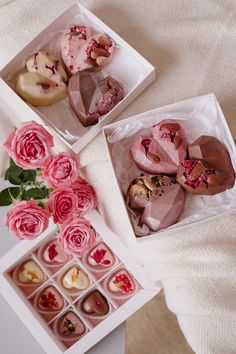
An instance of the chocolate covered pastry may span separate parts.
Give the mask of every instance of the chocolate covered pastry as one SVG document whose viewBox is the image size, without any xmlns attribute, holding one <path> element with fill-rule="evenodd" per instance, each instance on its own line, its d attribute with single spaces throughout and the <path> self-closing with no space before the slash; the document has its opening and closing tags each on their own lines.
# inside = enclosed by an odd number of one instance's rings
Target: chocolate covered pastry
<svg viewBox="0 0 236 354">
<path fill-rule="evenodd" d="M 96 124 L 101 116 L 105 115 L 115 107 L 115 105 L 123 99 L 123 86 L 110 76 L 109 76 L 97 83 L 96 77 L 94 74 L 86 72 L 87 73 L 79 73 L 71 77 L 68 87 L 68 94 L 71 107 L 83 126 L 88 126 Z"/>
<path fill-rule="evenodd" d="M 154 232 L 166 228 L 175 223 L 179 219 L 184 207 L 184 192 L 181 186 L 176 182 L 175 178 L 162 175 L 152 176 L 145 175 L 137 178 L 133 181 L 128 189 L 127 195 L 128 199 L 128 205 L 135 213 L 139 221 L 136 226 L 142 227 L 142 225 L 148 226 L 149 230 Z"/>
<path fill-rule="evenodd" d="M 188 191 L 195 194 L 212 195 L 223 192 L 225 190 L 233 187 L 235 180 L 235 172 L 232 165 L 228 151 L 222 143 L 214 137 L 210 136 L 201 136 L 193 143 L 188 147 L 189 160 L 182 161 L 178 169 L 177 176 L 177 181 Z"/>
</svg>

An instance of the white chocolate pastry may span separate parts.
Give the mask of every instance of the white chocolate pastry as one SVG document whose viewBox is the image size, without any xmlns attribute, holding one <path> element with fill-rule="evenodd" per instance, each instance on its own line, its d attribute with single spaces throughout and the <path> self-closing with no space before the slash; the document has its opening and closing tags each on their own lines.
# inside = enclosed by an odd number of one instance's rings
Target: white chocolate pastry
<svg viewBox="0 0 236 354">
<path fill-rule="evenodd" d="M 66 96 L 67 89 L 65 85 L 60 85 L 46 78 L 39 74 L 31 72 L 27 72 L 19 75 L 16 88 L 16 91 L 24 100 L 33 105 L 50 105 L 62 99 Z"/>
<path fill-rule="evenodd" d="M 37 73 L 48 79 L 56 84 L 64 86 L 68 79 L 67 75 L 61 64 L 57 58 L 52 54 L 48 52 L 44 51 L 39 51 L 34 54 L 34 55 L 30 57 L 26 63 L 26 65 L 28 72 L 32 72 Z"/>
<path fill-rule="evenodd" d="M 44 279 L 44 275 L 42 271 L 36 263 L 32 261 L 27 261 L 19 271 L 18 275 L 18 279 L 21 283 L 26 284 L 34 284 L 41 283 Z"/>
<path fill-rule="evenodd" d="M 75 288 L 81 290 L 85 289 L 89 286 L 90 282 L 88 276 L 82 270 L 77 268 L 78 267 L 72 267 L 64 276 L 62 282 L 63 286 L 67 289 L 71 289 Z"/>
<path fill-rule="evenodd" d="M 86 42 L 91 35 L 91 30 L 89 27 L 81 25 L 74 25 L 69 27 L 63 32 L 61 42 L 61 52 L 62 58 L 68 70 L 72 75 L 80 71 L 80 62 L 78 61 L 78 57 L 82 47 Z"/>
</svg>

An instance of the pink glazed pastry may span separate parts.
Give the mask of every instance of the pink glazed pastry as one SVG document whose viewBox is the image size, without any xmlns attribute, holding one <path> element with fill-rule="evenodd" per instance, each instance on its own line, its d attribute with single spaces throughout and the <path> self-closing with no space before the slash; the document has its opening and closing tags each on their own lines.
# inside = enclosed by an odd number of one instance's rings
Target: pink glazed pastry
<svg viewBox="0 0 236 354">
<path fill-rule="evenodd" d="M 79 56 L 81 49 L 86 42 L 91 36 L 91 30 L 89 27 L 80 25 L 74 25 L 69 27 L 63 32 L 61 42 L 61 53 L 63 61 L 67 68 L 70 73 L 74 74 L 81 70 L 80 64 L 80 60 Z"/>
<path fill-rule="evenodd" d="M 132 156 L 139 169 L 150 174 L 157 174 L 161 173 L 168 174 L 176 174 L 179 163 L 186 157 L 187 144 L 182 129 L 179 124 L 172 120 L 164 120 L 152 128 L 152 136 L 148 136 L 142 135 L 138 137 L 131 149 Z"/>
</svg>

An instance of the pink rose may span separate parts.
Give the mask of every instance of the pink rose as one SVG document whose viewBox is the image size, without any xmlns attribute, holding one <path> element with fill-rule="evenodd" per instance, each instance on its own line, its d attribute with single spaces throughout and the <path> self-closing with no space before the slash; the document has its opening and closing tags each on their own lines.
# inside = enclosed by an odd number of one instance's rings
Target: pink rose
<svg viewBox="0 0 236 354">
<path fill-rule="evenodd" d="M 81 257 L 87 248 L 91 246 L 95 241 L 95 233 L 93 229 L 92 229 L 88 220 L 78 218 L 74 218 L 70 223 L 63 224 L 60 232 L 58 236 L 58 241 L 67 253 L 77 256 Z"/>
<path fill-rule="evenodd" d="M 54 188 L 65 186 L 70 186 L 77 178 L 79 174 L 78 169 L 78 163 L 69 153 L 63 152 L 49 159 L 48 160 L 43 170 L 43 174 L 47 181 L 50 186 Z"/>
<path fill-rule="evenodd" d="M 80 178 L 74 183 L 71 187 L 73 190 L 78 199 L 78 209 L 81 216 L 82 216 L 90 212 L 96 207 L 97 203 L 96 195 L 94 190 L 93 187 L 84 180 Z"/>
<path fill-rule="evenodd" d="M 50 154 L 50 150 L 54 145 L 53 141 L 53 137 L 40 125 L 33 121 L 29 122 L 22 123 L 18 129 L 10 134 L 4 144 L 4 146 L 11 157 L 18 166 L 24 169 L 34 169 L 43 167 Z"/>
<path fill-rule="evenodd" d="M 38 206 L 38 202 L 34 200 L 27 201 L 23 201 L 19 203 L 14 205 L 8 213 L 7 213 L 5 221 L 5 226 L 9 227 L 14 234 L 20 239 L 26 239 L 31 240 L 35 238 L 41 234 L 47 229 L 49 221 L 49 216 L 50 216 L 48 211 L 43 209 Z"/>
<path fill-rule="evenodd" d="M 72 189 L 68 187 L 66 188 L 62 187 L 53 191 L 50 195 L 46 205 L 46 208 L 53 217 L 55 223 L 59 223 L 60 224 L 64 223 L 67 219 L 71 217 L 76 210 L 78 202 L 77 197 L 74 193 Z"/>
</svg>

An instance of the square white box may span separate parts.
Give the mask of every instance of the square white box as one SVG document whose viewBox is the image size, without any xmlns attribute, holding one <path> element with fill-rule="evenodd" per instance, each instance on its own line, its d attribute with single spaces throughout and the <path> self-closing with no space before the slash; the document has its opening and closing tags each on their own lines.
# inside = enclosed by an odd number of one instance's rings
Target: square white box
<svg viewBox="0 0 236 354">
<path fill-rule="evenodd" d="M 48 354 L 72 353 L 81 354 L 89 349 L 118 326 L 159 292 L 158 288 L 153 288 L 147 279 L 142 267 L 135 262 L 127 248 L 121 243 L 117 236 L 108 229 L 104 223 L 100 215 L 95 210 L 87 216 L 91 224 L 114 253 L 136 279 L 143 288 L 139 290 L 123 304 L 119 306 L 100 323 L 94 328 L 93 328 L 68 349 L 64 348 L 61 343 L 37 312 L 33 309 L 26 297 L 20 291 L 8 274 L 14 266 L 31 254 L 40 244 L 55 234 L 56 230 L 55 225 L 51 225 L 43 234 L 33 241 L 22 241 L 3 257 L 0 262 L 0 272 L 1 292 L 7 301 Z M 70 308 L 74 305 L 69 304 L 66 308 Z M 119 267 L 113 268 L 113 271 Z"/>
<path fill-rule="evenodd" d="M 76 153 L 80 152 L 101 130 L 103 126 L 109 123 L 140 94 L 155 78 L 155 69 L 151 64 L 109 27 L 83 6 L 77 2 L 55 20 L 36 37 L 3 68 L 0 73 L 0 85 L 1 93 L 8 95 L 12 91 L 13 97 L 18 95 L 8 85 L 14 87 L 15 81 L 15 77 L 18 71 L 23 68 L 25 60 L 29 58 L 35 51 L 43 48 L 54 53 L 59 55 L 58 39 L 63 30 L 70 24 L 84 24 L 93 26 L 97 30 L 106 34 L 114 40 L 116 46 L 113 60 L 104 71 L 107 75 L 111 74 L 124 84 L 125 94 L 124 99 L 115 106 L 111 112 L 100 118 L 99 122 L 95 125 L 87 128 L 83 127 L 69 106 L 68 97 L 48 107 L 44 106 L 36 107 L 29 105 L 47 125 L 51 127 L 53 132 L 63 139 L 65 144 Z"/>
<path fill-rule="evenodd" d="M 134 242 L 143 242 L 147 237 L 152 238 L 165 231 L 176 229 L 180 230 L 185 227 L 193 223 L 203 222 L 210 218 L 218 217 L 220 215 L 229 213 L 236 209 L 236 185 L 232 188 L 216 195 L 212 196 L 186 194 L 185 205 L 184 210 L 177 223 L 167 228 L 143 237 L 136 237 L 130 219 L 128 211 L 126 207 L 125 194 L 129 184 L 136 176 L 129 175 L 129 170 L 128 166 L 132 158 L 128 151 L 131 145 L 132 135 L 136 134 L 142 127 L 148 128 L 156 124 L 164 119 L 173 119 L 178 121 L 183 128 L 186 134 L 189 145 L 195 140 L 202 135 L 207 135 L 214 136 L 222 142 L 226 147 L 229 153 L 234 168 L 236 171 L 236 150 L 235 145 L 224 115 L 214 94 L 209 94 L 168 105 L 127 118 L 104 127 L 103 132 L 116 182 L 120 191 L 119 197 L 120 201 L 120 212 L 129 227 L 127 233 L 131 239 L 127 240 L 127 244 Z M 119 156 L 123 156 L 121 161 L 115 151 L 119 151 Z M 126 167 L 122 169 L 122 165 Z"/>
</svg>

